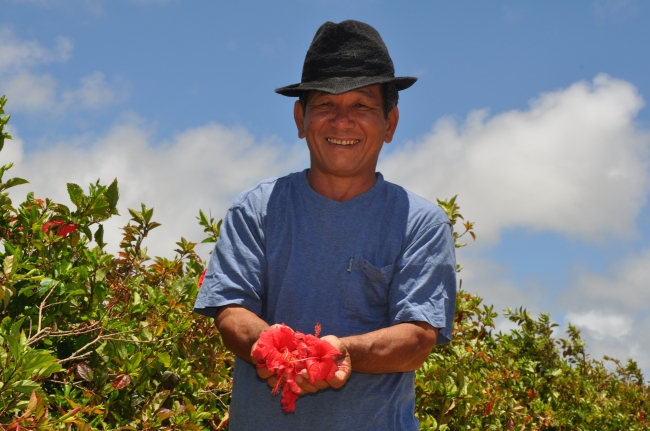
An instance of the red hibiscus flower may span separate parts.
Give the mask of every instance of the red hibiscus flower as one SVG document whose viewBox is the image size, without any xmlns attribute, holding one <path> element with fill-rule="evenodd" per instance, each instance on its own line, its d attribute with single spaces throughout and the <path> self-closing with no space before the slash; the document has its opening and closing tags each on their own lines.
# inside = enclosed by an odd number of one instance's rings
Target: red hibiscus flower
<svg viewBox="0 0 650 431">
<path fill-rule="evenodd" d="M 205 276 L 207 270 L 205 268 L 201 273 L 198 282 L 198 286 L 201 287 L 203 283 Z"/>
<path fill-rule="evenodd" d="M 308 354 L 305 362 L 310 382 L 313 384 L 316 380 L 325 381 L 331 379 L 338 369 L 334 359 L 337 356 L 342 354 L 328 342 L 311 335 L 306 335 L 304 341 L 308 348 Z"/>
<path fill-rule="evenodd" d="M 328 342 L 320 339 L 316 336 L 295 332 L 283 324 L 282 325 L 262 332 L 252 354 L 259 362 L 256 367 L 265 368 L 274 373 L 278 381 L 272 392 L 274 396 L 282 386 L 282 397 L 281 402 L 282 410 L 286 412 L 293 412 L 300 388 L 295 381 L 295 376 L 306 368 L 311 384 L 318 380 L 322 381 L 331 379 L 338 368 L 333 358 L 342 354 Z M 317 324 L 315 333 L 320 334 L 320 325 Z"/>
</svg>

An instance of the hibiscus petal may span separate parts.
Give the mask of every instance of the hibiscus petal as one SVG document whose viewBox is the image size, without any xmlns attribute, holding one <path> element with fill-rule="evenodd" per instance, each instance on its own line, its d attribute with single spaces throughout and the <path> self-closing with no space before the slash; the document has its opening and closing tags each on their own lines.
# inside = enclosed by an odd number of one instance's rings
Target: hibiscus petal
<svg viewBox="0 0 650 431">
<path fill-rule="evenodd" d="M 281 401 L 282 410 L 287 413 L 291 413 L 295 411 L 295 405 L 297 400 L 299 396 L 294 392 L 287 386 L 284 386 Z"/>
</svg>

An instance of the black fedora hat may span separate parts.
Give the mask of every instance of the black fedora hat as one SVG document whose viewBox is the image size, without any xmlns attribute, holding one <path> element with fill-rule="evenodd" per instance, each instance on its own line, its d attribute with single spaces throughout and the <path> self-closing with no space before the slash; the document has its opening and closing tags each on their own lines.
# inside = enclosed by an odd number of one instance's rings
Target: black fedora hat
<svg viewBox="0 0 650 431">
<path fill-rule="evenodd" d="M 399 91 L 405 89 L 416 83 L 416 77 L 395 77 L 394 66 L 387 48 L 378 32 L 371 26 L 362 22 L 351 20 L 347 20 L 340 23 L 326 22 L 319 28 L 306 54 L 300 83 L 276 89 L 275 92 L 285 96 L 298 97 L 305 91 L 315 90 L 329 93 L 338 94 L 373 84 L 394 83 Z"/>
</svg>

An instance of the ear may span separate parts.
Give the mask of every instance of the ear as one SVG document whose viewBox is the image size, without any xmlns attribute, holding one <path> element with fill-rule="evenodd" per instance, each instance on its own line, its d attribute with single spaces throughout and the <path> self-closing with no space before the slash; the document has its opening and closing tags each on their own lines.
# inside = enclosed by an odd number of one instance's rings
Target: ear
<svg viewBox="0 0 650 431">
<path fill-rule="evenodd" d="M 305 117 L 302 105 L 301 105 L 300 101 L 296 101 L 294 105 L 294 118 L 298 132 L 298 137 L 301 139 L 305 138 L 306 135 L 305 130 Z"/>
<path fill-rule="evenodd" d="M 389 144 L 392 140 L 399 120 L 399 111 L 396 105 L 389 113 L 386 122 L 386 127 L 385 142 Z"/>
</svg>

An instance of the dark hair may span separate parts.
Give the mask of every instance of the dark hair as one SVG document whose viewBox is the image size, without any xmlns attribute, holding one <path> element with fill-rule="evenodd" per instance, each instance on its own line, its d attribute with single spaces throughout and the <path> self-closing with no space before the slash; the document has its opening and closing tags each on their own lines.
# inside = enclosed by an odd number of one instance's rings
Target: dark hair
<svg viewBox="0 0 650 431">
<path fill-rule="evenodd" d="M 381 91 L 383 102 L 384 114 L 386 119 L 392 109 L 397 106 L 399 97 L 399 93 L 397 87 L 394 83 L 386 83 L 381 85 Z M 304 113 L 306 112 L 307 104 L 308 103 L 309 91 L 302 91 L 299 97 L 299 101 L 302 107 Z"/>
</svg>

